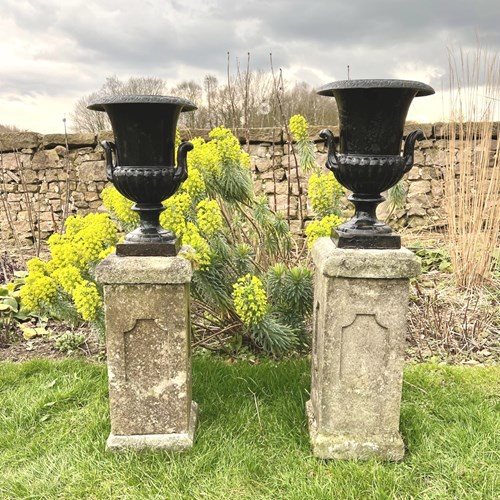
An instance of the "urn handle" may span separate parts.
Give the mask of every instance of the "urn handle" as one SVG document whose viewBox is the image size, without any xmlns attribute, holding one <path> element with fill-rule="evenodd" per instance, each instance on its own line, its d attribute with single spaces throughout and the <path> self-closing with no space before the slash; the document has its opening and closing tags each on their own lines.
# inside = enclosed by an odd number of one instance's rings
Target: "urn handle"
<svg viewBox="0 0 500 500">
<path fill-rule="evenodd" d="M 184 142 L 179 145 L 177 153 L 177 169 L 174 175 L 174 180 L 181 183 L 188 178 L 187 153 L 194 148 L 193 144 L 189 142 Z"/>
<path fill-rule="evenodd" d="M 338 167 L 338 163 L 336 147 L 333 133 L 329 129 L 325 129 L 319 132 L 319 136 L 325 140 L 327 146 L 328 154 L 326 166 L 329 170 L 334 171 Z"/>
<path fill-rule="evenodd" d="M 116 146 L 113 142 L 109 141 L 102 141 L 101 144 L 105 152 L 106 168 L 106 174 L 109 181 L 113 182 L 113 172 L 116 164 L 113 160 L 113 151 L 114 153 L 115 159 L 117 154 Z"/>
<path fill-rule="evenodd" d="M 416 140 L 422 140 L 425 138 L 424 134 L 422 130 L 415 130 L 407 135 L 404 145 L 403 156 L 405 160 L 405 166 L 404 173 L 407 173 L 412 167 L 414 163 L 414 148 Z"/>
</svg>

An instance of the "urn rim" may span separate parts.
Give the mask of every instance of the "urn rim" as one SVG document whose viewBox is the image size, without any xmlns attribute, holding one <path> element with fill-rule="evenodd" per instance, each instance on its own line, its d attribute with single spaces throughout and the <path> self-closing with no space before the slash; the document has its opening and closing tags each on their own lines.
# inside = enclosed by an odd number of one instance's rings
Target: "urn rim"
<svg viewBox="0 0 500 500">
<path fill-rule="evenodd" d="M 182 106 L 181 112 L 195 111 L 197 107 L 194 103 L 187 99 L 174 96 L 133 94 L 129 95 L 124 95 L 102 96 L 97 98 L 87 106 L 88 109 L 96 111 L 106 111 L 104 106 L 116 104 L 168 104 Z"/>
<path fill-rule="evenodd" d="M 336 90 L 370 89 L 412 89 L 416 91 L 415 97 L 426 96 L 434 94 L 435 90 L 431 86 L 419 81 L 395 79 L 357 79 L 353 80 L 343 80 L 331 82 L 322 86 L 317 89 L 317 94 L 325 96 L 334 96 Z"/>
</svg>

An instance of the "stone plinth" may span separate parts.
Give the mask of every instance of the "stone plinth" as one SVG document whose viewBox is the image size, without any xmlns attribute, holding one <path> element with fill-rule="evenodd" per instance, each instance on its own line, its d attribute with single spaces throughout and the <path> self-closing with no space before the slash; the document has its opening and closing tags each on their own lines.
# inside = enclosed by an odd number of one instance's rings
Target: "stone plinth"
<svg viewBox="0 0 500 500">
<path fill-rule="evenodd" d="M 320 238 L 313 247 L 313 258 L 316 267 L 314 297 L 312 376 L 311 400 L 307 402 L 310 434 L 314 454 L 319 458 L 354 459 L 368 459 L 376 457 L 388 460 L 401 460 L 404 454 L 404 445 L 399 432 L 400 409 L 409 287 L 409 278 L 418 275 L 420 268 L 419 259 L 407 249 L 381 250 L 338 249 L 330 238 Z"/>
<path fill-rule="evenodd" d="M 111 450 L 154 448 L 172 450 L 182 450 L 192 446 L 196 419 L 197 407 L 191 398 L 191 370 L 189 304 L 189 285 L 192 274 L 190 262 L 180 257 L 119 257 L 110 254 L 96 269 L 97 278 L 104 288 L 105 317 L 111 427 L 111 432 L 106 447 Z"/>
</svg>

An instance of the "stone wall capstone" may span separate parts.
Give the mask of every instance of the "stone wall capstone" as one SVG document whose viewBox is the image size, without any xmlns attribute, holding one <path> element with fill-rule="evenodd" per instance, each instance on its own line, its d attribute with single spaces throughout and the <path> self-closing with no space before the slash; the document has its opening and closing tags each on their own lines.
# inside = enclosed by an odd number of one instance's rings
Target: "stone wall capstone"
<svg viewBox="0 0 500 500">
<path fill-rule="evenodd" d="M 60 230 L 65 214 L 85 214 L 102 208 L 100 194 L 107 183 L 103 150 L 99 144 L 101 140 L 112 139 L 112 133 L 88 134 L 42 134 L 26 133 L 0 133 L 0 227 L 2 243 L 12 243 L 16 240 L 26 245 L 37 239 L 44 241 L 50 234 Z M 271 207 L 283 213 L 289 219 L 292 231 L 300 233 L 302 228 L 313 215 L 307 201 L 307 176 L 296 162 L 294 153 L 280 128 L 237 130 L 236 134 L 244 148 L 248 148 L 256 193 L 267 195 Z M 444 186 L 443 173 L 448 153 L 446 140 L 447 124 L 432 124 L 407 124 L 405 133 L 419 127 L 425 132 L 426 140 L 417 143 L 414 168 L 406 175 L 407 197 L 405 207 L 392 214 L 398 225 L 413 227 L 437 226 L 445 224 L 442 207 Z M 326 158 L 325 146 L 317 133 L 324 127 L 310 127 L 310 138 L 315 142 L 317 164 L 324 165 Z M 208 139 L 208 130 L 181 130 L 181 137 L 186 140 L 200 136 Z M 330 127 L 334 133 L 338 135 L 338 127 Z M 378 215 L 385 214 L 383 205 Z"/>
</svg>

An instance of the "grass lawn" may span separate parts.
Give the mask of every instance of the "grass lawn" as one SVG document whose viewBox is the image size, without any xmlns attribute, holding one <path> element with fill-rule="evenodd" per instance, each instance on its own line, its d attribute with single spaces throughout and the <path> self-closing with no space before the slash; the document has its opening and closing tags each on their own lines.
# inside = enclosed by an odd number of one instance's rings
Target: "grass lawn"
<svg viewBox="0 0 500 500">
<path fill-rule="evenodd" d="M 405 373 L 401 428 L 409 452 L 402 463 L 320 461 L 311 456 L 304 407 L 309 386 L 309 363 L 305 360 L 251 365 L 245 362 L 231 363 L 198 357 L 194 364 L 194 397 L 201 409 L 195 448 L 181 455 L 158 452 L 129 453 L 116 455 L 103 452 L 109 431 L 105 366 L 74 360 L 0 364 L 0 498 L 7 498 L 279 498 L 296 499 L 369 498 L 500 498 L 500 414 L 499 409 L 500 367 L 458 367 L 427 365 L 408 366 Z"/>
</svg>

